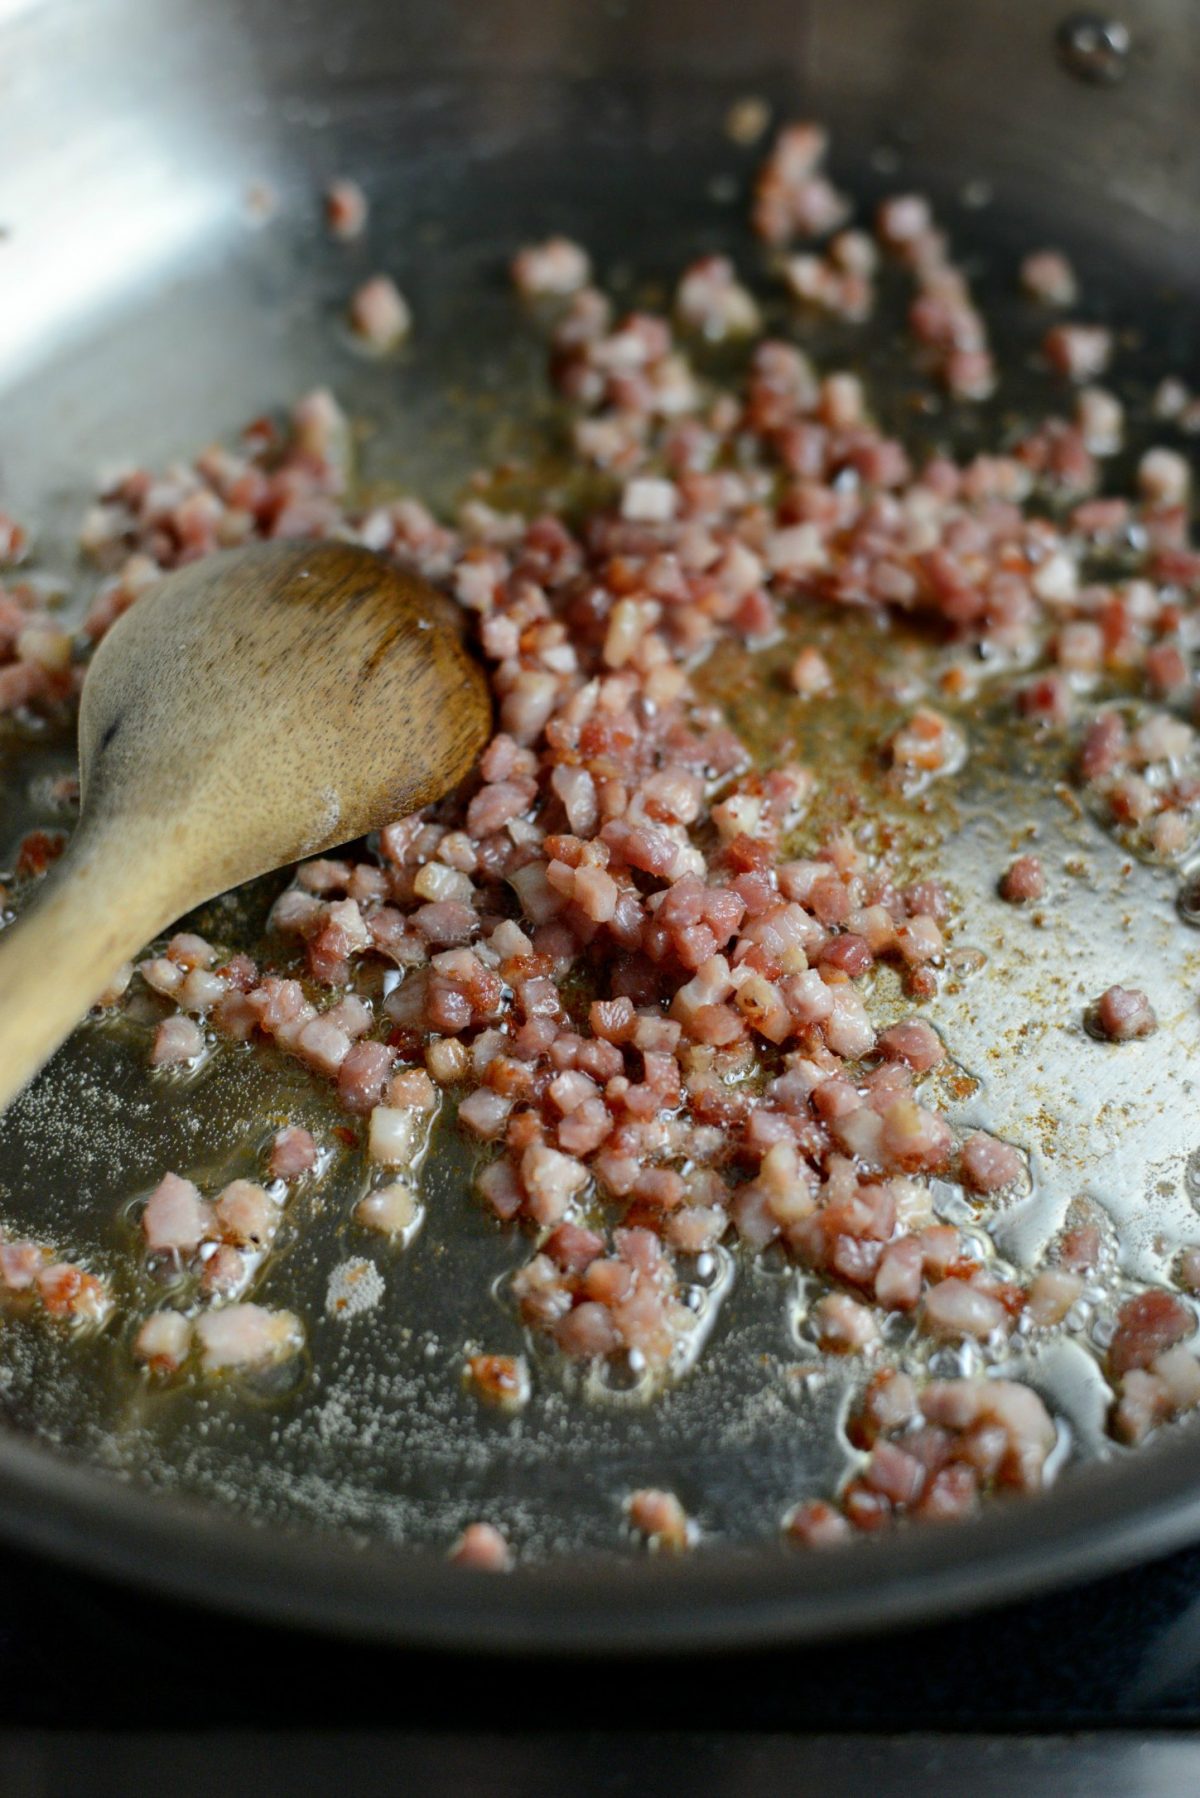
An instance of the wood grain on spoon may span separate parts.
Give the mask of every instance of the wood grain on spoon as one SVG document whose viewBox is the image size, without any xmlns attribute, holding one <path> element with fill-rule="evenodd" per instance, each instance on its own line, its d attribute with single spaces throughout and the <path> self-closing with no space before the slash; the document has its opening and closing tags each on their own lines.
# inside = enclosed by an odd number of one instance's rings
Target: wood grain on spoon
<svg viewBox="0 0 1200 1798">
<path fill-rule="evenodd" d="M 117 968 L 184 912 L 232 886 L 375 829 L 441 796 L 466 774 L 488 737 L 490 707 L 483 675 L 462 644 L 451 605 L 426 584 L 351 544 L 263 544 L 206 558 L 167 576 L 122 617 L 96 651 L 83 688 L 79 721 L 81 817 L 67 851 L 21 918 L 0 935 L 0 1109 L 28 1082 L 103 991 Z"/>
</svg>

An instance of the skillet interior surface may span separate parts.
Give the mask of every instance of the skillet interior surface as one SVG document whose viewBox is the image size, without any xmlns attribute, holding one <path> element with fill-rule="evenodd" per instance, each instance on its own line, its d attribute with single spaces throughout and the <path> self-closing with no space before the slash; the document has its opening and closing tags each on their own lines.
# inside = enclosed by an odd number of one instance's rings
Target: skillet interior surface
<svg viewBox="0 0 1200 1798">
<path fill-rule="evenodd" d="M 541 8 L 362 7 L 109 5 L 107 25 L 67 0 L 1 13 L 6 111 L 30 149 L 4 206 L 1 503 L 37 526 L 40 563 L 79 579 L 73 534 L 102 461 L 167 462 L 322 383 L 359 419 L 362 485 L 448 505 L 473 467 L 510 456 L 552 472 L 556 423 L 541 380 L 545 345 L 513 303 L 503 270 L 516 244 L 558 228 L 588 244 L 616 293 L 650 301 L 700 249 L 727 249 L 751 272 L 761 265 L 743 220 L 754 156 L 721 134 L 728 104 L 748 90 L 832 125 L 835 172 L 862 202 L 912 184 L 930 189 L 975 277 L 1006 368 L 1003 407 L 923 417 L 919 434 L 965 447 L 1050 397 L 1028 356 L 1037 334 L 1011 280 L 1020 253 L 1048 240 L 1072 251 L 1092 313 L 1132 329 L 1121 363 L 1133 444 L 1147 441 L 1149 392 L 1166 369 L 1193 376 L 1187 236 L 1198 194 L 1174 156 L 1197 27 L 1167 4 L 1128 10 L 1136 50 L 1126 82 L 1108 92 L 1078 86 L 1054 62 L 1052 8 L 979 8 L 950 28 L 932 4 L 801 9 L 785 43 L 767 6 L 697 32 L 688 6 Z M 519 1422 L 480 1412 L 458 1378 L 464 1342 L 503 1353 L 524 1346 L 503 1285 L 526 1248 L 487 1220 L 469 1190 L 469 1155 L 447 1135 L 426 1173 L 429 1220 L 404 1257 L 380 1258 L 385 1293 L 362 1317 L 326 1315 L 329 1272 L 361 1245 L 346 1222 L 362 1172 L 348 1153 L 295 1223 L 258 1296 L 300 1309 L 312 1323 L 305 1366 L 286 1391 L 152 1391 L 132 1375 L 120 1327 L 82 1345 L 17 1325 L 0 1335 L 0 1497 L 9 1527 L 40 1545 L 223 1602 L 375 1634 L 501 1642 L 727 1641 L 834 1630 L 970 1603 L 1164 1546 L 1195 1529 L 1200 1445 L 1188 1429 L 1133 1462 L 1111 1454 L 1095 1360 L 1065 1344 L 1022 1369 L 1067 1418 L 1058 1490 L 951 1537 L 925 1532 L 809 1563 L 778 1548 L 778 1518 L 798 1498 L 829 1489 L 845 1462 L 834 1425 L 846 1382 L 816 1366 L 799 1330 L 796 1271 L 720 1262 L 701 1303 L 713 1320 L 699 1365 L 652 1404 L 614 1389 L 590 1397 L 545 1361 Z M 1200 939 L 1178 919 L 1172 876 L 1126 860 L 1095 823 L 1052 795 L 1043 753 L 1000 712 L 976 719 L 976 753 L 939 818 L 941 866 L 964 906 L 959 939 L 988 956 L 985 977 L 945 990 L 928 1013 L 978 1085 L 958 1112 L 1031 1151 L 1035 1193 L 990 1226 L 1002 1254 L 1032 1263 L 1077 1194 L 1097 1197 L 1117 1223 L 1125 1272 L 1154 1280 L 1200 1232 L 1193 1197 Z M 198 1083 L 148 1084 L 136 1029 L 86 1025 L 0 1127 L 0 1222 L 52 1238 L 130 1282 L 127 1210 L 168 1165 L 209 1180 L 245 1172 L 277 1120 L 331 1122 L 316 1086 L 281 1061 L 218 1056 Z M 645 1483 L 676 1489 L 705 1530 L 705 1551 L 683 1569 L 625 1565 L 621 1498 Z M 339 322 L 347 292 L 379 266 L 395 274 L 419 321 L 411 349 L 384 366 L 356 355 Z M 70 744 L 47 734 L 5 743 L 2 862 L 30 824 L 48 823 L 47 778 L 72 766 Z M 914 382 L 888 309 L 867 333 L 813 336 L 814 354 L 862 366 L 883 417 L 910 418 Z M 1077 1021 L 1090 995 L 1135 972 L 1163 1026 L 1128 1055 L 1090 1054 Z M 1055 876 L 1043 928 L 1014 941 L 994 874 L 1029 824 Z M 446 1543 L 477 1515 L 502 1524 L 532 1567 L 486 1593 L 440 1563 Z M 320 184 L 342 172 L 362 179 L 374 203 L 366 241 L 332 246 L 319 226 Z M 742 729 L 766 742 L 779 727 L 768 661 L 732 667 Z M 279 882 L 269 882 L 199 920 L 227 940 L 251 939 Z M 278 191 L 274 217 L 248 221 L 243 195 L 253 181 Z M 863 721 L 826 752 L 853 778 Z M 158 78 L 148 91 L 127 62 L 132 33 Z M 829 647 L 850 666 L 864 647 L 844 630 Z"/>
</svg>

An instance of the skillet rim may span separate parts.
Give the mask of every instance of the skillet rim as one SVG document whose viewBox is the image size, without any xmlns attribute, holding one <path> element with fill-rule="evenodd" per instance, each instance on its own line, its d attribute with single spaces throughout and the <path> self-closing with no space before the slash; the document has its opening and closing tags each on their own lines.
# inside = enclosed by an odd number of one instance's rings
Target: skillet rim
<svg viewBox="0 0 1200 1798">
<path fill-rule="evenodd" d="M 279 1530 L 192 1498 L 140 1488 L 0 1428 L 0 1533 L 24 1548 L 111 1580 L 125 1580 L 157 1594 L 261 1622 L 401 1646 L 513 1653 L 555 1650 L 590 1656 L 712 1651 L 820 1641 L 929 1622 L 1046 1592 L 1156 1558 L 1200 1538 L 1200 1428 L 1185 1425 L 1174 1438 L 1069 1474 L 1050 1491 L 996 1504 L 980 1518 L 956 1527 L 916 1526 L 826 1552 L 795 1553 L 770 1540 L 754 1548 L 715 1548 L 680 1560 L 593 1556 L 549 1561 L 491 1579 L 451 1565 L 431 1550 L 361 1546 L 304 1528 Z"/>
</svg>

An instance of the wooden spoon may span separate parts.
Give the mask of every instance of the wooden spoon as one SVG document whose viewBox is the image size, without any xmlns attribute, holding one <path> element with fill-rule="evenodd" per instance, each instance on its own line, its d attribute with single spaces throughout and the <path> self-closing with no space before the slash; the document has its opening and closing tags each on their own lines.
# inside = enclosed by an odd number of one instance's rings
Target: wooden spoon
<svg viewBox="0 0 1200 1798">
<path fill-rule="evenodd" d="M 183 912 L 243 881 L 353 839 L 445 794 L 470 768 L 491 728 L 484 676 L 461 643 L 450 604 L 426 584 L 353 545 L 333 544 L 262 544 L 205 558 L 165 577 L 119 620 L 97 649 L 84 684 L 78 718 L 82 815 L 67 850 L 21 918 L 0 934 L 0 1110 L 33 1076 L 128 959 Z"/>
</svg>

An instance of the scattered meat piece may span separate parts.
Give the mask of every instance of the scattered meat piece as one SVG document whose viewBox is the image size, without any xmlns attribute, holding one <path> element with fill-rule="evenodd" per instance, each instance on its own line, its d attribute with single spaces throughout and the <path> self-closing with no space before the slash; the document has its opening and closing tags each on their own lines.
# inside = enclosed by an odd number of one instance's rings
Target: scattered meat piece
<svg viewBox="0 0 1200 1798">
<path fill-rule="evenodd" d="M 881 1149 L 891 1166 L 909 1172 L 932 1172 L 946 1166 L 952 1150 L 952 1137 L 948 1126 L 937 1115 L 925 1110 L 910 1099 L 898 1098 L 887 1107 L 882 1120 Z"/>
<path fill-rule="evenodd" d="M 317 1146 L 310 1132 L 301 1126 L 286 1126 L 277 1133 L 273 1140 L 268 1161 L 268 1173 L 272 1179 L 291 1180 L 313 1170 L 317 1163 Z"/>
<path fill-rule="evenodd" d="M 1007 1318 L 1003 1305 L 995 1298 L 963 1279 L 952 1277 L 941 1281 L 928 1291 L 924 1303 L 923 1320 L 925 1328 L 933 1333 L 955 1339 L 969 1336 L 984 1340 L 1005 1325 Z"/>
<path fill-rule="evenodd" d="M 848 1424 L 853 1442 L 860 1447 L 871 1447 L 879 1434 L 899 1432 L 920 1419 L 917 1388 L 911 1376 L 885 1367 L 872 1376 L 864 1391 L 860 1408 Z"/>
<path fill-rule="evenodd" d="M 677 489 L 670 481 L 654 477 L 639 477 L 629 483 L 624 492 L 621 504 L 622 517 L 631 522 L 654 524 L 668 524 L 675 516 L 678 498 Z M 614 611 L 614 625 L 609 631 L 605 649 L 605 660 L 612 668 L 624 665 L 643 633 L 640 627 L 643 615 L 628 609 L 624 612 Z"/>
<path fill-rule="evenodd" d="M 82 1322 L 101 1322 L 111 1308 L 111 1298 L 105 1285 L 88 1271 L 75 1263 L 60 1261 L 43 1264 L 36 1274 L 35 1285 L 45 1310 L 52 1316 Z"/>
<path fill-rule="evenodd" d="M 826 133 L 816 124 L 803 123 L 786 126 L 778 135 L 770 155 L 758 177 L 753 216 L 755 230 L 767 243 L 780 244 L 795 236 L 819 236 L 838 228 L 848 216 L 848 204 L 820 171 L 827 147 Z"/>
<path fill-rule="evenodd" d="M 1091 1017 L 1096 1033 L 1113 1042 L 1122 1042 L 1150 1036 L 1157 1028 L 1157 1017 L 1145 993 L 1138 989 L 1127 989 L 1115 984 L 1103 993 L 1092 1008 Z"/>
<path fill-rule="evenodd" d="M 1160 643 L 1147 651 L 1145 661 L 1145 678 L 1148 687 L 1155 697 L 1169 697 L 1187 686 L 1189 679 L 1189 667 L 1183 652 L 1175 643 Z"/>
<path fill-rule="evenodd" d="M 36 829 L 26 833 L 18 848 L 15 871 L 19 879 L 40 878 L 61 856 L 66 846 L 65 832 Z M 22 641 L 18 639 L 17 650 L 20 655 Z"/>
<path fill-rule="evenodd" d="M 1151 409 L 1155 418 L 1162 420 L 1177 420 L 1189 404 L 1190 396 L 1187 386 L 1175 376 L 1167 376 L 1160 381 L 1154 392 Z"/>
<path fill-rule="evenodd" d="M 697 1531 L 675 1493 L 651 1488 L 635 1490 L 629 1497 L 626 1508 L 631 1524 L 660 1552 L 682 1552 L 693 1545 Z"/>
<path fill-rule="evenodd" d="M 1025 1175 L 1025 1164 L 1020 1152 L 1011 1145 L 984 1132 L 974 1132 L 964 1140 L 961 1152 L 961 1164 L 964 1183 L 974 1192 L 990 1194 L 1015 1185 Z"/>
<path fill-rule="evenodd" d="M 1137 476 L 1139 489 L 1150 504 L 1165 507 L 1186 505 L 1191 483 L 1190 466 L 1185 457 L 1167 448 L 1155 447 L 1147 451 L 1139 462 Z"/>
<path fill-rule="evenodd" d="M 1185 1301 L 1165 1291 L 1150 1289 L 1127 1299 L 1117 1314 L 1116 1326 L 1108 1351 L 1108 1366 L 1113 1375 L 1119 1377 L 1134 1368 L 1144 1368 L 1160 1354 L 1193 1333 L 1196 1327 L 1195 1314 Z"/>
<path fill-rule="evenodd" d="M 409 335 L 412 327 L 412 315 L 409 307 L 391 277 L 377 274 L 356 291 L 350 303 L 349 316 L 352 328 L 361 339 L 375 349 L 387 350 Z"/>
<path fill-rule="evenodd" d="M 204 1050 L 204 1039 L 201 1030 L 191 1018 L 178 1014 L 163 1020 L 157 1027 L 149 1059 L 153 1067 L 184 1064 L 196 1061 Z"/>
<path fill-rule="evenodd" d="M 794 691 L 803 697 L 810 698 L 830 693 L 833 689 L 833 677 L 824 657 L 815 649 L 807 648 L 801 651 L 789 672 L 789 684 Z"/>
<path fill-rule="evenodd" d="M 577 244 L 562 236 L 554 236 L 540 244 L 524 247 L 513 260 L 512 277 L 515 285 L 521 293 L 531 297 L 571 295 L 586 287 L 591 279 L 591 263 L 586 251 Z"/>
<path fill-rule="evenodd" d="M 359 1114 L 370 1113 L 383 1097 L 394 1063 L 394 1053 L 385 1045 L 372 1040 L 361 1040 L 354 1043 L 337 1067 L 337 1090 L 340 1101 L 347 1110 Z"/>
<path fill-rule="evenodd" d="M 200 1291 L 205 1298 L 231 1298 L 237 1296 L 244 1290 L 250 1274 L 250 1267 L 245 1254 L 228 1243 L 220 1243 L 201 1261 L 199 1281 Z"/>
<path fill-rule="evenodd" d="M 1059 1269 L 1048 1269 L 1036 1275 L 1030 1286 L 1027 1301 L 1027 1312 L 1039 1326 L 1048 1327 L 1058 1324 L 1065 1318 L 1082 1292 L 1084 1283 L 1079 1275 Z"/>
<path fill-rule="evenodd" d="M 331 182 L 325 190 L 324 201 L 326 223 L 331 236 L 342 241 L 348 241 L 361 236 L 366 224 L 368 215 L 368 203 L 365 195 L 358 183 L 348 178 L 340 178 Z"/>
<path fill-rule="evenodd" d="M 874 1298 L 884 1310 L 913 1311 L 919 1303 L 923 1284 L 924 1258 L 921 1244 L 916 1236 L 903 1236 L 885 1248 L 876 1268 L 874 1278 Z"/>
<path fill-rule="evenodd" d="M 191 1322 L 181 1312 L 166 1310 L 153 1313 L 141 1325 L 134 1342 L 134 1357 L 155 1372 L 171 1374 L 181 1367 L 189 1352 L 192 1330 Z"/>
<path fill-rule="evenodd" d="M 459 1108 L 458 1119 L 461 1124 L 483 1140 L 495 1139 L 503 1134 L 513 1105 L 512 1099 L 487 1087 L 481 1087 L 464 1099 Z"/>
<path fill-rule="evenodd" d="M 1066 308 L 1074 305 L 1078 296 L 1077 282 L 1071 264 L 1062 252 L 1050 249 L 1030 253 L 1023 259 L 1020 269 L 1021 286 L 1031 297 L 1047 304 Z"/>
<path fill-rule="evenodd" d="M 875 293 L 870 267 L 862 264 L 858 251 L 848 246 L 861 242 L 873 253 L 870 240 L 845 231 L 835 239 L 826 258 L 812 253 L 788 256 L 783 262 L 782 272 L 789 289 L 797 300 L 851 322 L 859 322 L 869 317 L 874 309 Z"/>
<path fill-rule="evenodd" d="M 1152 1371 L 1136 1369 L 1130 1372 L 1121 1382 L 1121 1391 L 1112 1420 L 1112 1432 L 1120 1440 L 1133 1446 L 1143 1440 L 1157 1424 L 1170 1417 L 1170 1398 L 1165 1384 Z"/>
<path fill-rule="evenodd" d="M 1145 1368 L 1133 1367 L 1119 1380 L 1118 1401 L 1112 1414 L 1111 1427 L 1117 1438 L 1131 1444 L 1137 1444 L 1158 1425 L 1200 1405 L 1200 1362 L 1188 1348 L 1179 1343 L 1155 1356 Z"/>
<path fill-rule="evenodd" d="M 96 1001 L 97 1008 L 106 1009 L 118 1004 L 128 989 L 134 970 L 132 962 L 125 962 L 117 969 Z"/>
<path fill-rule="evenodd" d="M 1106 327 L 1077 323 L 1052 326 L 1043 340 L 1043 349 L 1052 367 L 1058 372 L 1078 381 L 1094 380 L 1108 369 L 1113 345 L 1112 333 Z"/>
<path fill-rule="evenodd" d="M 260 1185 L 244 1179 L 237 1179 L 225 1187 L 213 1205 L 215 1220 L 221 1236 L 225 1241 L 241 1248 L 260 1249 L 268 1246 L 277 1225 L 279 1208 Z"/>
<path fill-rule="evenodd" d="M 0 513 L 0 564 L 17 564 L 22 560 L 28 548 L 29 538 L 26 529 L 6 513 Z"/>
<path fill-rule="evenodd" d="M 818 1300 L 811 1311 L 821 1346 L 836 1353 L 858 1352 L 873 1345 L 878 1339 L 878 1325 L 870 1310 L 844 1294 L 830 1293 Z"/>
<path fill-rule="evenodd" d="M 393 1237 L 407 1237 L 421 1216 L 420 1200 L 411 1182 L 400 1177 L 385 1186 L 374 1190 L 362 1198 L 356 1207 L 355 1215 L 359 1222 L 367 1227 Z"/>
<path fill-rule="evenodd" d="M 1151 1365 L 1151 1371 L 1166 1387 L 1173 1415 L 1195 1408 L 1200 1402 L 1200 1363 L 1186 1346 L 1177 1345 L 1156 1356 Z"/>
<path fill-rule="evenodd" d="M 905 1063 L 916 1072 L 925 1072 L 940 1064 L 945 1059 L 945 1050 L 940 1038 L 930 1025 L 920 1018 L 912 1018 L 900 1022 L 881 1033 L 876 1042 L 876 1049 L 888 1059 Z"/>
<path fill-rule="evenodd" d="M 469 1058 L 465 1046 L 456 1038 L 443 1038 L 430 1044 L 426 1050 L 426 1065 L 432 1078 L 440 1084 L 448 1085 L 462 1080 L 468 1072 Z"/>
<path fill-rule="evenodd" d="M 676 293 L 676 310 L 681 323 L 713 340 L 720 340 L 726 337 L 751 334 L 760 329 L 761 321 L 758 306 L 750 293 L 737 279 L 735 269 L 726 257 L 712 256 L 703 258 L 685 271 Z"/>
<path fill-rule="evenodd" d="M 30 1241 L 18 1242 L 0 1242 L 0 1287 L 11 1293 L 27 1291 L 34 1286 L 38 1275 L 45 1264 L 46 1254 L 38 1244 Z"/>
<path fill-rule="evenodd" d="M 212 1228 L 211 1207 L 202 1199 L 198 1188 L 191 1182 L 167 1172 L 149 1197 L 142 1218 L 142 1229 L 150 1252 L 171 1252 L 185 1257 L 193 1253 Z"/>
<path fill-rule="evenodd" d="M 587 1184 L 588 1174 L 585 1166 L 573 1158 L 540 1144 L 533 1144 L 524 1154 L 521 1165 L 521 1177 L 538 1221 L 549 1224 L 556 1222 L 562 1217 L 571 1199 Z"/>
<path fill-rule="evenodd" d="M 421 1069 L 405 1069 L 395 1074 L 390 1082 L 387 1093 L 388 1106 L 424 1113 L 432 1112 L 438 1104 L 438 1095 L 427 1073 Z"/>
<path fill-rule="evenodd" d="M 195 969 L 210 969 L 217 960 L 216 950 L 203 938 L 193 933 L 178 933 L 167 943 L 166 956 L 179 966 L 190 972 Z"/>
<path fill-rule="evenodd" d="M 1098 458 L 1116 454 L 1122 447 L 1124 427 L 1124 408 L 1116 396 L 1107 390 L 1096 386 L 1088 386 L 1081 389 L 1076 399 L 1076 417 L 1087 451 Z"/>
<path fill-rule="evenodd" d="M 1102 1258 L 1104 1246 L 1102 1229 L 1098 1213 L 1085 1201 L 1076 1201 L 1068 1212 L 1067 1227 L 1059 1238 L 1056 1251 L 1057 1265 L 1074 1272 L 1090 1273 L 1098 1267 Z"/>
<path fill-rule="evenodd" d="M 305 1337 L 299 1319 L 287 1311 L 273 1311 L 252 1303 L 244 1302 L 205 1312 L 195 1321 L 194 1330 L 200 1349 L 203 1371 L 213 1373 L 248 1368 L 286 1359 L 298 1352 Z"/>
<path fill-rule="evenodd" d="M 892 761 L 899 770 L 909 775 L 934 774 L 952 771 L 961 764 L 966 749 L 961 731 L 945 717 L 929 708 L 922 707 L 915 712 L 905 725 L 892 734 L 887 745 Z"/>
<path fill-rule="evenodd" d="M 850 1539 L 852 1534 L 851 1527 L 843 1515 L 823 1500 L 810 1500 L 795 1507 L 784 1521 L 784 1533 L 789 1542 L 798 1547 L 819 1549 L 836 1546 Z"/>
<path fill-rule="evenodd" d="M 506 1411 L 517 1411 L 528 1402 L 530 1387 L 528 1365 L 523 1357 L 489 1354 L 473 1355 L 468 1362 L 468 1371 L 473 1389 L 484 1399 Z"/>
<path fill-rule="evenodd" d="M 228 986 L 223 976 L 197 968 L 190 971 L 185 977 L 175 996 L 177 1003 L 186 1010 L 204 1013 L 208 1011 L 225 996 Z"/>
<path fill-rule="evenodd" d="M 1085 781 L 1095 780 L 1111 773 L 1121 764 L 1127 753 L 1127 734 L 1124 722 L 1119 713 L 1107 712 L 1096 718 L 1087 731 L 1080 757 L 1080 772 Z"/>
<path fill-rule="evenodd" d="M 413 1161 L 419 1140 L 418 1113 L 407 1107 L 400 1108 L 380 1105 L 375 1107 L 370 1114 L 368 1153 L 371 1160 L 386 1166 L 405 1166 Z"/>
<path fill-rule="evenodd" d="M 495 1573 L 511 1571 L 514 1561 L 512 1552 L 503 1534 L 490 1523 L 476 1521 L 468 1526 L 450 1551 L 447 1558 L 456 1565 L 476 1570 Z"/>
<path fill-rule="evenodd" d="M 1031 854 L 1018 857 L 1011 863 L 1001 878 L 999 885 L 1000 896 L 1009 903 L 1016 905 L 1041 899 L 1045 893 L 1045 879 L 1041 861 L 1037 856 Z"/>
<path fill-rule="evenodd" d="M 876 225 L 881 240 L 891 249 L 897 250 L 923 243 L 934 224 L 930 203 L 924 196 L 917 194 L 892 195 L 881 203 L 878 211 Z"/>
<path fill-rule="evenodd" d="M 1021 690 L 1019 697 L 1020 708 L 1025 715 L 1043 725 L 1058 726 L 1069 722 L 1074 702 L 1073 690 L 1063 675 L 1048 675 L 1035 680 Z"/>
</svg>

